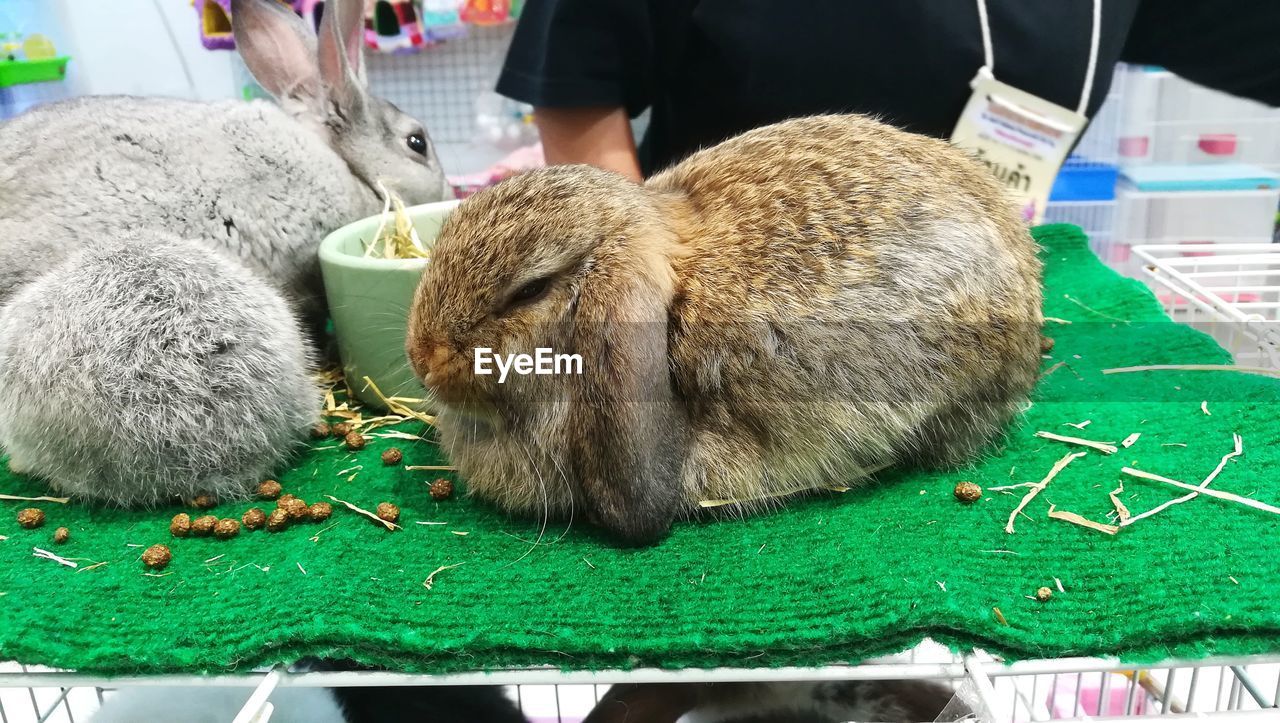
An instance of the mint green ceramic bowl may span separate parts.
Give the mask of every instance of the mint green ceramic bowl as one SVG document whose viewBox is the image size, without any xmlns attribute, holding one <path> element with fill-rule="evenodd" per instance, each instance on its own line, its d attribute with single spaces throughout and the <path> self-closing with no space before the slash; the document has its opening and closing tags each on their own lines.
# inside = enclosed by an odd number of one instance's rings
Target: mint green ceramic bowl
<svg viewBox="0 0 1280 723">
<path fill-rule="evenodd" d="M 429 399 L 429 395 L 416 378 L 406 359 L 405 346 L 408 312 L 422 273 L 429 259 L 370 259 L 364 256 L 365 245 L 372 240 L 381 221 L 380 215 L 352 223 L 333 232 L 321 242 L 319 255 L 326 295 L 344 369 L 349 384 L 361 401 L 377 408 L 384 408 L 376 394 L 362 380 L 366 376 L 373 380 L 385 395 Z M 435 238 L 445 218 L 459 202 L 455 200 L 410 207 L 406 210 L 422 240 L 429 243 Z"/>
</svg>

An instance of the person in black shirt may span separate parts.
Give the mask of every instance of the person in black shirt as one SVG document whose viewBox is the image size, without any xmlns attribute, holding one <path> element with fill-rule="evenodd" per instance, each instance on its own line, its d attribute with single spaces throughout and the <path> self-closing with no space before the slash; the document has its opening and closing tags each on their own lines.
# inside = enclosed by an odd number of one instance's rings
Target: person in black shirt
<svg viewBox="0 0 1280 723">
<path fill-rule="evenodd" d="M 742 131 L 795 116 L 832 112 L 864 112 L 908 130 L 948 138 L 970 93 L 969 83 L 983 60 L 978 6 L 969 0 L 527 0 L 498 84 L 500 94 L 534 105 L 548 163 L 586 162 L 638 179 Z M 1098 68 L 1085 114 L 1095 113 L 1107 94 L 1114 62 L 1160 65 L 1192 81 L 1233 94 L 1280 106 L 1280 2 L 1273 0 L 1102 0 Z M 1092 0 L 987 0 L 997 79 L 1066 107 L 1076 108 L 1086 74 L 1093 17 Z M 628 121 L 649 108 L 652 112 L 646 135 L 637 150 Z"/>
</svg>

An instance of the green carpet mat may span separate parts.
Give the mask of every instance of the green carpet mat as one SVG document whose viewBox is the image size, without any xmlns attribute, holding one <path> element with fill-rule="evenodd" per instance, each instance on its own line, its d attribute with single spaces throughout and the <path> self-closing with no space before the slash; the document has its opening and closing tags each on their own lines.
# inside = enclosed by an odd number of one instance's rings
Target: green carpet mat
<svg viewBox="0 0 1280 723">
<path fill-rule="evenodd" d="M 1110 535 L 1046 517 L 1050 504 L 1103 522 L 1125 464 L 1196 484 L 1232 449 L 1232 433 L 1242 435 L 1245 454 L 1227 464 L 1213 487 L 1280 504 L 1280 380 L 1235 373 L 1170 371 L 1103 375 L 1101 369 L 1146 364 L 1227 363 L 1230 357 L 1201 333 L 1168 321 L 1147 289 L 1102 267 L 1074 226 L 1037 229 L 1046 262 L 1046 315 L 1074 323 L 1046 323 L 1055 342 L 1033 405 L 1004 442 L 973 467 L 945 474 L 891 473 L 869 488 L 796 502 L 771 515 L 742 521 L 682 522 L 658 547 L 621 550 L 587 529 L 551 524 L 537 547 L 538 523 L 508 519 L 482 503 L 462 499 L 434 502 L 426 492 L 434 473 L 382 467 L 378 454 L 392 444 L 405 450 L 405 464 L 440 464 L 433 445 L 381 438 L 355 454 L 321 441 L 281 478 L 286 489 L 312 502 L 329 493 L 367 508 L 389 499 L 402 507 L 404 530 L 392 533 L 339 507 L 326 524 L 297 526 L 279 534 L 243 533 L 232 541 L 169 538 L 168 521 L 178 509 L 129 513 L 41 503 L 49 521 L 41 530 L 21 530 L 14 519 L 21 501 L 0 505 L 0 659 L 110 673 L 241 670 L 307 655 L 339 655 L 409 671 L 438 672 L 547 664 L 566 668 L 820 665 L 902 650 L 927 635 L 958 648 L 976 646 L 1011 657 L 1111 654 L 1130 660 L 1280 652 L 1280 517 L 1202 496 Z M 959 479 L 990 486 L 1040 480 L 1073 447 L 1033 436 L 1040 430 L 1115 443 L 1138 431 L 1137 443 L 1110 456 L 1094 451 L 1070 464 L 1019 517 L 1012 536 L 1003 527 L 1025 490 L 989 493 L 972 506 L 956 502 L 951 491 Z M 1122 500 L 1135 515 L 1181 493 L 1158 482 L 1126 479 Z M 162 576 L 146 576 L 139 559 L 143 546 L 169 543 L 175 559 Z M 34 482 L 0 471 L 0 493 L 43 495 Z M 33 546 L 76 560 L 78 569 L 33 556 Z M 71 542 L 55 547 L 50 539 L 56 526 L 71 528 Z M 226 504 L 213 512 L 236 518 L 253 504 Z M 1041 585 L 1055 589 L 1047 603 L 1030 598 Z"/>
</svg>

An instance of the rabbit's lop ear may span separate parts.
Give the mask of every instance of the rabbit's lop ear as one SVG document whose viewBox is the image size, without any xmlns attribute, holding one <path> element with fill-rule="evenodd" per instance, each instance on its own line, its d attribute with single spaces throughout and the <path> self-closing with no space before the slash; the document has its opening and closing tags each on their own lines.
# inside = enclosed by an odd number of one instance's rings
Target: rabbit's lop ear
<svg viewBox="0 0 1280 723">
<path fill-rule="evenodd" d="M 681 471 L 688 437 L 685 411 L 676 397 L 668 365 L 667 312 L 671 297 L 671 282 L 641 272 L 626 281 L 625 288 L 583 289 L 573 327 L 574 350 L 582 357 L 582 376 L 574 382 L 571 412 L 573 423 L 568 455 L 584 494 L 589 521 L 609 529 L 631 544 L 651 544 L 665 535 L 679 511 L 683 496 Z"/>
<path fill-rule="evenodd" d="M 236 46 L 253 77 L 289 111 L 296 114 L 303 110 L 321 114 L 324 109 L 324 91 L 316 61 L 315 37 L 305 22 L 288 7 L 277 0 L 232 0 L 232 28 Z"/>
<path fill-rule="evenodd" d="M 363 102 L 366 84 L 363 55 L 364 15 L 364 0 L 330 0 L 318 31 L 318 63 L 321 76 L 333 102 L 346 111 L 358 109 Z"/>
</svg>

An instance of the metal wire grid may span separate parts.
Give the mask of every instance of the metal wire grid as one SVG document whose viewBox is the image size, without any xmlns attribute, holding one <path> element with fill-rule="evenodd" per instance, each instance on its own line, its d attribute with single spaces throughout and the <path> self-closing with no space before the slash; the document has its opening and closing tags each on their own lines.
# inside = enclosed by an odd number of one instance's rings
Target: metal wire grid
<svg viewBox="0 0 1280 723">
<path fill-rule="evenodd" d="M 467 36 L 431 46 L 412 54 L 388 54 L 365 50 L 366 71 L 370 93 L 393 103 L 402 110 L 423 122 L 447 171 L 452 174 L 462 174 L 482 170 L 498 160 L 509 150 L 477 143 L 477 101 L 484 94 L 493 90 L 514 31 L 514 22 L 491 26 L 470 26 Z M 258 86 L 237 54 L 233 56 L 233 75 L 238 88 L 254 88 Z"/>
<path fill-rule="evenodd" d="M 1195 158 L 1197 144 L 1206 135 L 1223 135 L 1244 146 L 1225 160 L 1239 160 L 1274 171 L 1280 170 L 1280 109 L 1205 88 L 1165 71 L 1135 68 L 1127 74 L 1130 83 L 1152 84 L 1155 89 L 1154 103 L 1126 121 L 1130 132 L 1148 137 L 1150 151 L 1146 160 L 1162 163 L 1205 162 L 1206 158 Z"/>
<path fill-rule="evenodd" d="M 1208 332 L 1242 364 L 1280 370 L 1280 249 L 1271 244 L 1220 244 L 1200 247 L 1192 253 L 1184 244 L 1137 245 L 1133 250 L 1170 318 Z"/>
<path fill-rule="evenodd" d="M 534 723 L 572 723 L 581 719 L 611 682 L 687 682 L 851 680 L 927 680 L 951 682 L 981 722 L 1136 720 L 1145 717 L 1202 717 L 1212 713 L 1215 720 L 1280 720 L 1280 656 L 1209 660 L 1192 665 L 1173 663 L 1144 667 L 1093 659 L 1026 661 L 1009 665 L 981 653 L 937 662 L 888 663 L 850 667 L 689 671 L 644 670 L 624 672 L 576 673 L 542 669 L 432 677 L 383 673 L 317 673 L 289 674 L 276 670 L 233 676 L 169 676 L 112 680 L 25 668 L 0 675 L 0 720 L 4 723 L 69 723 L 91 720 L 93 710 L 116 688 L 128 686 L 218 685 L 254 689 L 234 722 L 260 720 L 271 693 L 278 687 L 411 686 L 507 683 L 513 697 Z"/>
<path fill-rule="evenodd" d="M 515 26 L 510 23 L 498 26 L 471 27 L 468 36 L 427 48 L 415 54 L 395 55 L 366 52 L 366 64 L 370 90 L 423 121 L 438 144 L 464 144 L 472 141 L 475 127 L 476 99 L 483 93 L 492 92 Z"/>
</svg>

